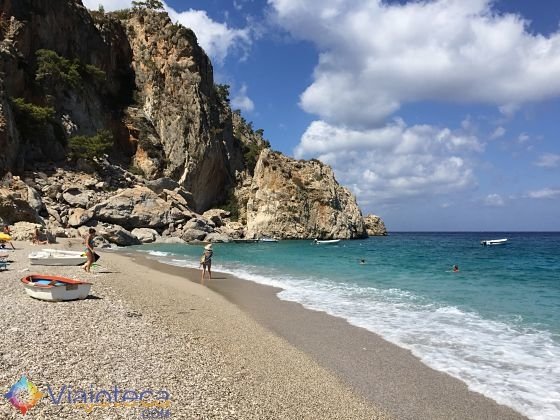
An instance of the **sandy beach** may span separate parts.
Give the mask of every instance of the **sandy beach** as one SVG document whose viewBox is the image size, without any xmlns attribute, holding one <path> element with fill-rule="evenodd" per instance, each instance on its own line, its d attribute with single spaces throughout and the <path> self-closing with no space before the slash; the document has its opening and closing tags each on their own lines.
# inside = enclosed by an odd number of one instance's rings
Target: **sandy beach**
<svg viewBox="0 0 560 420">
<path fill-rule="evenodd" d="M 199 271 L 164 265 L 136 254 L 104 252 L 98 266 L 89 275 L 78 267 L 29 267 L 27 255 L 34 246 L 17 242 L 9 270 L 0 273 L 1 340 L 0 345 L 0 381 L 4 395 L 23 373 L 46 395 L 28 413 L 29 418 L 62 419 L 94 418 L 105 419 L 153 418 L 155 412 L 140 404 L 82 404 L 72 391 L 116 389 L 142 391 L 167 392 L 171 398 L 157 408 L 169 409 L 169 418 L 296 419 L 518 419 L 525 418 L 512 410 L 467 389 L 464 383 L 427 367 L 410 353 L 363 329 L 354 327 L 342 320 L 276 298 L 275 289 L 216 273 L 208 288 L 198 285 Z M 91 297 L 82 301 L 51 303 L 34 300 L 25 295 L 19 279 L 30 272 L 57 274 L 93 282 Z M 5 399 L 0 406 L 0 417 L 9 419 L 22 417 Z M 81 249 L 79 241 L 66 240 L 53 247 Z"/>
<path fill-rule="evenodd" d="M 169 418 L 192 419 L 246 419 L 303 418 L 380 419 L 387 418 L 302 351 L 268 331 L 220 295 L 185 278 L 164 273 L 137 264 L 130 257 L 103 251 L 99 265 L 89 275 L 79 267 L 49 267 L 29 266 L 27 256 L 34 246 L 18 242 L 8 271 L 0 272 L 1 339 L 0 344 L 0 380 L 3 396 L 24 373 L 46 395 L 26 414 L 30 418 L 53 419 L 118 419 L 151 418 L 143 406 L 104 405 L 88 406 L 67 400 L 68 390 L 100 391 L 109 389 L 166 391 L 171 395 L 168 404 Z M 57 274 L 93 282 L 91 297 L 82 301 L 55 303 L 34 300 L 25 294 L 19 279 L 30 272 Z M 4 398 L 0 408 L 0 417 L 4 419 L 21 418 L 21 414 Z M 79 241 L 66 241 L 53 247 L 81 249 Z M 49 396 L 49 389 L 59 398 L 57 405 Z"/>
</svg>

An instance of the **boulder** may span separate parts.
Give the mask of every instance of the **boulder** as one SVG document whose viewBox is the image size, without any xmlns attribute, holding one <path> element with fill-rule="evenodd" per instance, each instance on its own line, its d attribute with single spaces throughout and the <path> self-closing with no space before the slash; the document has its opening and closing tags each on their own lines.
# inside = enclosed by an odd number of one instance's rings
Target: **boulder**
<svg viewBox="0 0 560 420">
<path fill-rule="evenodd" d="M 151 190 L 157 194 L 161 193 L 165 190 L 173 190 L 179 187 L 178 183 L 170 178 L 166 177 L 163 177 L 158 179 L 149 181 L 145 181 L 145 185 Z"/>
<path fill-rule="evenodd" d="M 207 234 L 208 233 L 203 230 L 197 229 L 184 229 L 181 235 L 181 239 L 184 241 L 188 242 L 196 240 L 202 241 L 206 236 Z"/>
<path fill-rule="evenodd" d="M 141 244 L 140 240 L 130 232 L 119 225 L 104 224 L 97 226 L 97 234 L 102 237 L 109 242 L 115 244 L 119 246 L 123 246 L 136 245 Z"/>
<path fill-rule="evenodd" d="M 204 239 L 205 242 L 222 243 L 226 243 L 231 242 L 232 239 L 228 236 L 222 233 L 213 232 L 206 235 Z"/>
<path fill-rule="evenodd" d="M 48 207 L 46 207 L 47 212 L 49 215 L 50 216 L 60 224 L 61 222 L 62 224 L 62 220 L 59 213 L 55 208 L 46 206 Z"/>
<path fill-rule="evenodd" d="M 97 220 L 113 224 L 117 224 L 122 226 L 126 229 L 143 228 L 162 229 L 171 223 L 178 223 L 186 220 L 186 216 L 179 210 L 172 207 L 170 203 L 158 197 L 156 193 L 146 187 L 138 186 L 138 187 L 127 189 L 94 206 L 92 209 L 94 216 Z"/>
<path fill-rule="evenodd" d="M 41 196 L 38 191 L 33 188 L 28 186 L 27 191 L 27 200 L 31 208 L 33 208 L 37 213 L 41 212 L 44 206 Z"/>
<path fill-rule="evenodd" d="M 71 214 L 68 219 L 68 225 L 75 228 L 81 226 L 89 221 L 93 216 L 91 211 L 80 208 L 75 208 Z"/>
<path fill-rule="evenodd" d="M 230 212 L 225 210 L 219 209 L 210 209 L 202 214 L 203 217 L 208 220 L 212 221 L 214 223 L 215 227 L 219 227 L 223 226 L 224 222 L 223 221 L 224 218 L 229 218 L 231 214 Z"/>
<path fill-rule="evenodd" d="M 207 221 L 201 218 L 196 218 L 190 220 L 186 222 L 184 228 L 187 229 L 195 229 L 207 232 L 208 233 L 213 231 L 213 227 L 209 225 Z"/>
<path fill-rule="evenodd" d="M 183 244 L 186 242 L 185 241 L 178 237 L 159 237 L 157 241 L 158 243 L 177 244 Z"/>
<path fill-rule="evenodd" d="M 153 229 L 145 228 L 136 228 L 131 231 L 132 235 L 136 236 L 140 242 L 145 243 L 151 243 L 157 241 L 160 236 L 157 231 Z"/>
<path fill-rule="evenodd" d="M 42 229 L 44 225 L 40 224 L 23 221 L 19 222 L 13 223 L 13 227 L 11 227 L 11 235 L 13 240 L 20 241 L 26 241 L 34 239 L 35 229 L 37 228 Z"/>
<path fill-rule="evenodd" d="M 42 223 L 42 220 L 37 211 L 31 206 L 27 200 L 27 186 L 21 182 L 19 186 L 20 188 L 16 188 L 12 185 L 8 188 L 0 188 L 0 218 L 3 219 L 5 223 L 12 224 L 19 221 L 24 221 L 34 223 Z"/>
<path fill-rule="evenodd" d="M 233 222 L 229 221 L 223 227 L 217 228 L 217 232 L 225 235 L 233 239 L 240 239 L 245 237 L 245 226 L 238 222 Z"/>
<path fill-rule="evenodd" d="M 387 231 L 385 225 L 382 219 L 378 215 L 368 214 L 364 219 L 364 221 L 368 236 L 387 236 Z"/>
<path fill-rule="evenodd" d="M 72 207 L 79 207 L 86 208 L 89 206 L 91 195 L 91 191 L 82 191 L 76 188 L 72 188 L 65 191 L 62 195 L 63 199 Z"/>
</svg>

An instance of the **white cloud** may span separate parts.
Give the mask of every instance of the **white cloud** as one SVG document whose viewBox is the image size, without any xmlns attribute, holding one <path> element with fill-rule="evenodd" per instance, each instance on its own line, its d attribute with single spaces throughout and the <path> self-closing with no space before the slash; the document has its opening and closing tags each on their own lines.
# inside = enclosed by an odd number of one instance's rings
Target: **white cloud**
<svg viewBox="0 0 560 420">
<path fill-rule="evenodd" d="M 521 133 L 518 137 L 518 142 L 519 144 L 523 144 L 529 141 L 530 139 L 529 135 L 526 133 Z"/>
<path fill-rule="evenodd" d="M 132 4 L 132 0 L 82 0 L 85 7 L 91 10 L 97 10 L 101 4 L 106 12 L 130 8 Z"/>
<path fill-rule="evenodd" d="M 490 139 L 492 139 L 493 140 L 504 136 L 506 132 L 506 130 L 504 127 L 500 126 L 496 128 L 490 137 Z"/>
<path fill-rule="evenodd" d="M 493 0 L 440 0 L 412 1 L 405 4 L 388 4 L 380 0 L 356 0 L 349 2 L 338 0 L 268 0 L 279 23 L 296 37 L 315 43 L 320 51 L 319 63 L 315 69 L 313 83 L 301 94 L 301 106 L 307 111 L 330 123 L 356 127 L 377 127 L 404 104 L 428 100 L 465 103 L 485 103 L 497 105 L 505 115 L 511 115 L 522 103 L 560 96 L 560 31 L 547 36 L 531 33 L 527 27 L 527 22 L 517 15 L 498 13 L 493 10 Z"/>
<path fill-rule="evenodd" d="M 485 197 L 483 201 L 486 206 L 495 207 L 500 207 L 505 205 L 504 199 L 498 194 L 490 194 Z"/>
<path fill-rule="evenodd" d="M 247 28 L 239 29 L 231 28 L 225 23 L 220 23 L 213 20 L 209 17 L 205 11 L 191 9 L 180 13 L 171 8 L 165 7 L 172 21 L 177 22 L 194 31 L 197 37 L 199 44 L 212 59 L 214 63 L 222 64 L 228 54 L 235 50 L 241 50 L 245 56 L 252 43 L 251 31 Z"/>
<path fill-rule="evenodd" d="M 535 163 L 536 166 L 548 168 L 552 168 L 559 167 L 560 165 L 560 155 L 556 154 L 548 153 L 544 153 L 546 154 L 541 155 Z"/>
<path fill-rule="evenodd" d="M 241 88 L 235 96 L 231 100 L 231 104 L 233 109 L 241 109 L 239 110 L 250 112 L 254 110 L 254 104 L 252 100 L 248 97 L 247 92 L 247 87 L 244 83 Z"/>
<path fill-rule="evenodd" d="M 544 188 L 544 189 L 533 191 L 531 191 L 527 194 L 529 198 L 538 199 L 553 199 L 560 198 L 560 189 L 558 189 Z"/>
<path fill-rule="evenodd" d="M 323 121 L 315 121 L 308 127 L 295 151 L 296 158 L 316 157 L 333 167 L 337 175 L 338 180 L 352 188 L 361 203 L 380 202 L 389 202 L 399 197 L 429 197 L 440 194 L 458 191 L 474 186 L 475 182 L 473 168 L 468 158 L 469 154 L 482 152 L 484 147 L 475 136 L 458 131 L 426 125 L 407 126 L 401 119 L 381 128 L 358 130 L 331 125 Z"/>
</svg>

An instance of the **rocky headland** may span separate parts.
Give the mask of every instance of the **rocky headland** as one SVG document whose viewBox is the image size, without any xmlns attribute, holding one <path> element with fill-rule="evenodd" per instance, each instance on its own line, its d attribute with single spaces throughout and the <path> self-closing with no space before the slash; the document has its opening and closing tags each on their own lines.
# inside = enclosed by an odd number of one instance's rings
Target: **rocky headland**
<svg viewBox="0 0 560 420">
<path fill-rule="evenodd" d="M 229 105 L 229 86 L 214 84 L 212 64 L 190 29 L 172 23 L 165 12 L 145 6 L 111 13 L 87 10 L 78 0 L 25 0 L 0 2 L 0 222 L 12 225 L 15 239 L 29 239 L 39 224 L 48 238 L 81 236 L 88 227 L 95 226 L 106 244 L 128 245 L 158 241 L 218 241 L 265 236 L 284 238 L 355 238 L 387 234 L 382 220 L 364 219 L 353 195 L 336 181 L 332 169 L 316 160 L 297 161 L 272 150 L 261 129 L 257 130 Z"/>
</svg>

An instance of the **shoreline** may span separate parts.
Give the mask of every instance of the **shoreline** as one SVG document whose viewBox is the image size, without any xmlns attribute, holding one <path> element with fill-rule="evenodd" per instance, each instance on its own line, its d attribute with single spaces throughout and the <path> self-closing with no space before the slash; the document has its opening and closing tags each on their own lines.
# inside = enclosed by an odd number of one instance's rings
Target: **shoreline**
<svg viewBox="0 0 560 420">
<path fill-rule="evenodd" d="M 4 395 L 24 372 L 44 393 L 47 386 L 59 389 L 66 384 L 75 388 L 92 384 L 97 388 L 164 389 L 170 392 L 171 417 L 182 418 L 254 419 L 273 418 L 300 419 L 471 419 L 476 418 L 511 419 L 526 418 L 514 411 L 468 389 L 463 382 L 429 368 L 408 351 L 387 342 L 377 335 L 322 312 L 305 309 L 300 304 L 279 300 L 276 289 L 215 271 L 209 287 L 200 287 L 200 270 L 165 264 L 134 251 L 98 252 L 102 258 L 93 273 L 87 274 L 79 267 L 28 266 L 27 252 L 42 248 L 17 241 L 9 270 L 0 273 L 0 384 Z M 87 300 L 56 303 L 37 301 L 25 295 L 18 279 L 31 272 L 55 274 L 93 282 L 91 295 Z M 30 413 L 45 418 L 70 419 L 88 418 L 139 419 L 141 409 L 96 408 L 89 415 L 72 404 L 55 404 L 45 396 Z M 17 419 L 21 415 L 5 400 L 0 406 L 0 418 Z M 67 239 L 49 247 L 82 250 L 81 241 Z"/>
<path fill-rule="evenodd" d="M 277 295 L 282 289 L 240 278 L 226 273 L 216 272 L 212 281 L 206 280 L 205 285 L 227 299 L 272 333 L 286 340 L 296 348 L 311 356 L 319 365 L 332 372 L 353 390 L 368 401 L 398 419 L 466 419 L 481 418 L 504 419 L 527 419 L 524 415 L 477 392 L 469 390 L 464 382 L 443 372 L 437 371 L 426 365 L 410 351 L 389 342 L 377 334 L 363 328 L 352 325 L 344 319 L 319 311 L 309 309 L 298 303 L 280 299 Z M 196 283 L 201 273 L 196 269 L 173 266 L 140 254 L 137 263 L 173 274 L 189 273 L 185 276 Z"/>
<path fill-rule="evenodd" d="M 15 242 L 17 249 L 10 257 L 9 270 L 0 272 L 0 382 L 2 396 L 25 374 L 45 395 L 29 413 L 31 417 L 66 419 L 143 419 L 142 407 L 129 407 L 119 404 L 95 407 L 89 415 L 77 402 L 67 401 L 58 402 L 47 394 L 50 389 L 57 393 L 62 389 L 102 389 L 165 390 L 170 394 L 170 418 L 191 419 L 326 419 L 390 419 L 382 411 L 355 394 L 350 388 L 304 353 L 270 332 L 216 292 L 185 279 L 186 273 L 172 274 L 140 264 L 137 257 L 96 249 L 101 256 L 98 266 L 89 275 L 79 267 L 28 266 L 27 253 L 42 247 Z M 47 273 L 93 282 L 91 293 L 86 300 L 59 303 L 35 300 L 25 294 L 18 279 L 30 273 Z M 21 415 L 6 399 L 2 399 L 0 418 L 17 420 Z M 62 240 L 50 248 L 82 249 L 81 241 Z"/>
</svg>

